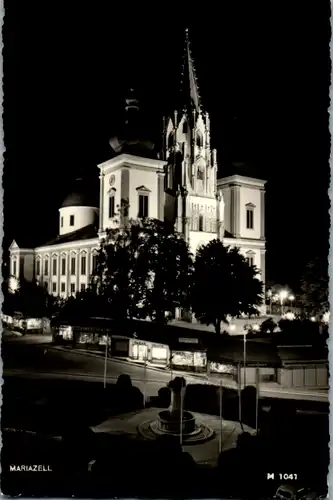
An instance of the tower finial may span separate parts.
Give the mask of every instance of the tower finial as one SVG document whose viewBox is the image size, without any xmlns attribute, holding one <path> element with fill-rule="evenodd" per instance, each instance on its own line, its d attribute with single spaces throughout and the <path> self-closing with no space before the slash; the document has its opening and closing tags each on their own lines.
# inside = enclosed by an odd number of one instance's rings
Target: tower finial
<svg viewBox="0 0 333 500">
<path fill-rule="evenodd" d="M 198 88 L 193 59 L 192 57 L 189 36 L 189 30 L 187 27 L 185 30 L 185 48 L 183 68 L 182 75 L 182 91 L 184 94 L 186 100 L 190 105 L 190 107 L 195 109 L 199 114 L 201 107 L 199 90 Z"/>
</svg>

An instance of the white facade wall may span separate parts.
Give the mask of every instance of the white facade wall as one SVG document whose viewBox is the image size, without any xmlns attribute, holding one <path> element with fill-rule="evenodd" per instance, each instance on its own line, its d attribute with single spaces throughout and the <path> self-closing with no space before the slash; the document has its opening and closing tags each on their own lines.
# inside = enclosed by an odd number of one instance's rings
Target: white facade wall
<svg viewBox="0 0 333 500">
<path fill-rule="evenodd" d="M 240 218 L 240 237 L 245 238 L 256 239 L 260 239 L 261 235 L 260 231 L 261 217 L 261 208 L 260 204 L 261 200 L 260 190 L 256 187 L 252 188 L 241 186 L 240 189 L 240 212 L 239 210 Z M 253 209 L 253 229 L 247 229 L 246 222 L 246 212 L 249 204 L 254 205 Z"/>
</svg>

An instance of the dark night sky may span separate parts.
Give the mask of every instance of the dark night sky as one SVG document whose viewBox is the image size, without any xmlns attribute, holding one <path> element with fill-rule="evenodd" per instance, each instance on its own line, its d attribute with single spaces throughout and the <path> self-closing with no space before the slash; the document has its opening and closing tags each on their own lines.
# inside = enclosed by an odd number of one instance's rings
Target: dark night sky
<svg viewBox="0 0 333 500">
<path fill-rule="evenodd" d="M 213 147 L 217 147 L 221 174 L 226 161 L 234 160 L 255 162 L 263 178 L 267 179 L 267 254 L 268 278 L 280 283 L 293 285 L 299 278 L 304 263 L 317 254 L 326 256 L 328 236 L 329 135 L 328 131 L 330 6 L 328 1 L 298 2 L 222 2 L 202 4 L 203 13 L 195 2 L 187 3 L 187 17 L 183 16 L 178 4 L 161 3 L 155 11 L 149 5 L 138 12 L 125 4 L 125 13 L 111 1 L 96 9 L 69 7 L 67 1 L 63 10 L 56 10 L 53 3 L 44 1 L 42 9 L 23 1 L 7 0 L 4 30 L 4 120 L 6 153 L 4 181 L 5 191 L 5 247 L 12 238 L 31 239 L 33 244 L 40 243 L 57 233 L 59 205 L 70 188 L 69 184 L 80 171 L 98 175 L 96 164 L 107 157 L 109 139 L 117 123 L 117 107 L 126 87 L 134 83 L 142 91 L 156 135 L 163 114 L 171 107 L 179 84 L 179 72 L 184 40 L 184 28 L 189 27 L 197 74 L 204 106 L 211 114 Z"/>
</svg>

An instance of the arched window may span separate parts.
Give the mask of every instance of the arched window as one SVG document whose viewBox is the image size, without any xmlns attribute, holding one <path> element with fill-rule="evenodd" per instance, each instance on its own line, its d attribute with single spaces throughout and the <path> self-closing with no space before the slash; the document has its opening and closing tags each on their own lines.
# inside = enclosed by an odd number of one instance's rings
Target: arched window
<svg viewBox="0 0 333 500">
<path fill-rule="evenodd" d="M 172 132 L 171 131 L 168 137 L 167 144 L 169 149 L 173 147 L 174 143 L 174 133 Z"/>
<path fill-rule="evenodd" d="M 199 129 L 196 133 L 196 143 L 197 147 L 202 148 L 203 146 L 203 135 L 201 131 Z"/>
</svg>

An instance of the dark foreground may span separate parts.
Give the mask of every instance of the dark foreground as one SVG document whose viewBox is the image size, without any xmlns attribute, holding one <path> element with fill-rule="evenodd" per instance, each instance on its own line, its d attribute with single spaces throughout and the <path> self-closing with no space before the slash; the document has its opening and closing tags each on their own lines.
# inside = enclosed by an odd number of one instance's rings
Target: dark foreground
<svg viewBox="0 0 333 500">
<path fill-rule="evenodd" d="M 181 450 L 178 442 L 163 440 L 152 442 L 143 441 L 136 436 L 100 434 L 94 434 L 90 428 L 105 420 L 109 415 L 141 409 L 144 402 L 139 389 L 120 387 L 110 384 L 104 390 L 102 384 L 64 380 L 29 380 L 16 377 L 4 378 L 2 417 L 3 442 L 2 455 L 2 492 L 9 495 L 66 496 L 72 495 L 88 497 L 135 496 L 161 498 L 179 495 L 206 498 L 231 496 L 257 498 L 270 498 L 281 483 L 277 478 L 267 481 L 267 473 L 297 474 L 299 486 L 307 485 L 320 491 L 326 486 L 329 440 L 327 406 L 322 403 L 268 400 L 263 401 L 259 417 L 260 437 L 241 441 L 238 448 L 221 454 L 218 468 L 206 469 L 195 464 L 190 456 Z M 188 386 L 187 410 L 218 414 L 218 406 L 215 397 L 208 394 L 208 388 Z M 224 396 L 223 418 L 236 418 L 237 401 L 232 390 Z M 26 472 L 10 471 L 10 465 L 42 465 L 51 471 L 32 471 Z M 167 407 L 167 399 L 159 398 L 152 402 L 154 406 Z M 300 408 L 311 413 L 297 413 Z M 245 418 L 251 419 L 253 408 Z"/>
</svg>

